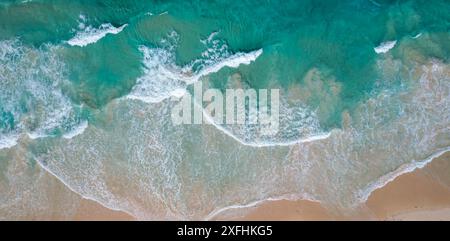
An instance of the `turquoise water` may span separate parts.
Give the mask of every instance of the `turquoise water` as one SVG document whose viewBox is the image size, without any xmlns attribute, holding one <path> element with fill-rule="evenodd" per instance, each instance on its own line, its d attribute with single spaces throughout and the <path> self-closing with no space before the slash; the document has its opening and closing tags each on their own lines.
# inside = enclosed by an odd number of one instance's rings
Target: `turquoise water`
<svg viewBox="0 0 450 241">
<path fill-rule="evenodd" d="M 447 151 L 450 145 L 449 61 L 450 51 L 450 4 L 447 0 L 425 1 L 384 1 L 378 0 L 326 1 L 298 0 L 284 1 L 107 1 L 0 1 L 0 194 L 0 219 L 19 219 L 50 209 L 43 202 L 50 200 L 68 214 L 74 207 L 73 195 L 56 198 L 49 194 L 53 186 L 45 184 L 45 173 L 49 172 L 77 194 L 97 201 L 107 207 L 125 211 L 141 219 L 204 219 L 232 205 L 246 205 L 271 198 L 313 199 L 336 211 L 358 208 L 372 191 L 396 175 L 422 165 L 435 155 Z M 279 88 L 281 98 L 280 133 L 266 138 L 247 126 L 203 125 L 172 125 L 170 114 L 175 104 L 170 97 L 173 90 L 184 89 L 191 92 L 193 83 L 198 81 L 213 88 Z"/>
</svg>

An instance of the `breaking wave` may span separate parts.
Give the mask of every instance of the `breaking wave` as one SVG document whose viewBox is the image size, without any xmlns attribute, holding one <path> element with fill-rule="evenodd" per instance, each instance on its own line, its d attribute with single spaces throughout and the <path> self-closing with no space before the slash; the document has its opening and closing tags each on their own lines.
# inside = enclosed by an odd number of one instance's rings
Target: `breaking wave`
<svg viewBox="0 0 450 241">
<path fill-rule="evenodd" d="M 397 42 L 398 41 L 387 41 L 382 43 L 378 46 L 374 48 L 374 51 L 378 54 L 386 53 L 390 51 L 393 47 L 394 48 Z"/>
<path fill-rule="evenodd" d="M 86 26 L 84 22 L 86 19 L 82 14 L 80 18 L 83 22 L 80 22 L 79 29 L 74 37 L 67 41 L 67 45 L 68 44 L 72 46 L 76 46 L 83 47 L 95 43 L 106 36 L 106 35 L 110 34 L 114 35 L 120 33 L 124 28 L 128 26 L 127 24 L 118 27 L 114 27 L 111 23 L 105 23 L 96 28 L 92 26 Z"/>
<path fill-rule="evenodd" d="M 175 64 L 175 57 L 174 50 L 177 46 L 169 46 L 166 48 L 151 48 L 141 45 L 140 50 L 144 57 L 143 62 L 144 70 L 144 74 L 138 79 L 136 84 L 127 98 L 132 99 L 137 99 L 149 103 L 158 103 L 172 96 L 178 97 L 182 96 L 188 86 L 198 81 L 203 77 L 219 71 L 225 67 L 236 68 L 242 64 L 247 65 L 256 60 L 262 53 L 262 49 L 246 53 L 231 53 L 226 45 L 216 46 L 209 48 L 201 55 L 205 58 L 195 60 L 186 66 L 180 67 Z M 169 37 L 177 39 L 178 33 L 174 32 Z M 209 37 L 209 41 L 213 41 L 213 37 Z"/>
<path fill-rule="evenodd" d="M 264 200 L 284 198 L 306 198 L 319 201 L 329 208 L 346 209 L 360 205 L 371 192 L 396 176 L 423 165 L 433 158 L 448 150 L 449 143 L 449 90 L 448 65 L 435 61 L 426 65 L 416 65 L 414 72 L 402 81 L 409 87 L 397 91 L 385 90 L 364 102 L 353 112 L 344 112 L 342 129 L 333 130 L 327 139 L 299 143 L 288 146 L 273 146 L 257 147 L 243 145 L 239 142 L 230 141 L 230 136 L 209 125 L 190 125 L 172 126 L 170 119 L 170 111 L 174 103 L 167 100 L 151 105 L 138 101 L 113 101 L 104 111 L 112 117 L 105 127 L 88 127 L 81 138 L 71 139 L 70 146 L 55 140 L 48 140 L 42 148 L 48 150 L 39 154 L 38 158 L 46 168 L 52 171 L 77 192 L 116 210 L 124 210 L 139 219 L 204 219 L 211 218 L 236 208 L 243 208 L 257 204 Z M 380 61 L 379 65 L 387 80 L 404 67 L 397 61 L 385 59 Z M 111 168 L 117 171 L 113 173 L 105 171 Z M 415 162 L 411 160 L 428 160 Z"/>
<path fill-rule="evenodd" d="M 2 146 L 7 147 L 11 147 L 17 143 L 17 139 L 23 134 L 26 134 L 29 138 L 34 139 L 57 135 L 60 132 L 65 133 L 66 129 L 78 123 L 78 110 L 68 97 L 63 93 L 62 89 L 70 84 L 65 77 L 65 66 L 58 56 L 59 47 L 45 46 L 39 49 L 28 47 L 23 45 L 17 40 L 6 40 L 0 42 L 0 64 L 2 67 L 0 70 L 0 117 L 2 121 L 0 128 L 2 135 Z"/>
</svg>

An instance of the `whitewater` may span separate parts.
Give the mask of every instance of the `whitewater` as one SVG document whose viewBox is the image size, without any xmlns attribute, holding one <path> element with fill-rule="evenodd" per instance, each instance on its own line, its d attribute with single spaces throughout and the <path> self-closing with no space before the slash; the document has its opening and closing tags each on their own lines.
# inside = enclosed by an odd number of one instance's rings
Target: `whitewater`
<svg viewBox="0 0 450 241">
<path fill-rule="evenodd" d="M 402 175 L 424 167 L 450 150 L 450 69 L 446 27 L 450 19 L 444 13 L 449 3 L 437 0 L 435 4 L 421 5 L 419 1 L 392 4 L 369 1 L 331 1 L 317 7 L 305 0 L 267 6 L 251 1 L 247 3 L 218 1 L 204 3 L 172 2 L 151 4 L 144 2 L 127 3 L 112 1 L 106 4 L 65 1 L 52 3 L 34 1 L 0 4 L 0 164 L 0 219 L 20 219 L 56 216 L 64 220 L 73 217 L 83 199 L 91 200 L 111 210 L 122 211 L 139 220 L 213 220 L 241 214 L 267 201 L 282 200 L 308 200 L 317 202 L 332 212 L 351 213 L 364 207 L 373 192 Z M 279 132 L 271 136 L 264 135 L 256 124 L 233 125 L 218 123 L 205 109 L 205 103 L 194 102 L 193 107 L 201 110 L 205 123 L 201 125 L 173 125 L 170 113 L 183 97 L 193 93 L 194 83 L 201 83 L 205 89 L 278 89 L 280 94 Z M 426 10 L 436 13 L 430 17 Z"/>
</svg>

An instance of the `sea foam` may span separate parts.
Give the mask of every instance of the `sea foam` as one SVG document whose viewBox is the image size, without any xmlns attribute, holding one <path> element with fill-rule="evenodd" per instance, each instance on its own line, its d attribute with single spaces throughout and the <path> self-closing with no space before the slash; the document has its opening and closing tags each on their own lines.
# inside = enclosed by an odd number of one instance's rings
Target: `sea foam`
<svg viewBox="0 0 450 241">
<path fill-rule="evenodd" d="M 374 50 L 377 54 L 387 53 L 388 52 L 393 48 L 394 48 L 397 42 L 398 41 L 385 41 L 387 42 L 382 42 L 379 46 L 375 47 Z"/>
<path fill-rule="evenodd" d="M 77 136 L 82 134 L 88 127 L 88 121 L 83 121 L 77 126 L 75 128 L 68 132 L 63 135 L 63 138 L 67 139 L 71 139 Z"/>
<path fill-rule="evenodd" d="M 411 38 L 416 39 L 417 39 L 421 37 L 423 34 L 421 33 L 419 33 Z"/>
<path fill-rule="evenodd" d="M 131 93 L 127 95 L 127 99 L 137 99 L 149 103 L 157 103 L 171 97 L 181 98 L 184 94 L 188 85 L 198 82 L 201 78 L 217 72 L 226 67 L 236 68 L 242 65 L 249 65 L 264 53 L 262 49 L 244 53 L 245 52 L 231 53 L 224 41 L 217 39 L 218 32 L 214 32 L 206 38 L 200 41 L 205 45 L 206 50 L 201 54 L 202 58 L 191 61 L 188 65 L 181 67 L 176 65 L 173 52 L 166 49 L 156 48 L 150 48 L 142 45 L 140 49 L 144 56 L 143 65 L 144 75 L 139 78 Z M 280 121 L 280 130 L 278 134 L 273 136 L 263 135 L 261 131 L 260 125 L 224 125 L 215 123 L 211 117 L 203 110 L 203 106 L 197 104 L 197 108 L 202 108 L 205 121 L 211 124 L 224 133 L 244 145 L 256 147 L 281 146 L 287 146 L 303 142 L 307 142 L 324 139 L 328 137 L 329 133 L 321 130 L 318 118 L 306 105 L 299 103 L 295 106 L 289 106 L 286 101 L 282 101 Z M 176 33 L 173 33 L 169 36 L 176 38 Z M 235 83 L 241 86 L 244 83 Z M 175 46 L 168 47 L 173 50 Z M 198 70 L 194 70 L 196 66 Z"/>
<path fill-rule="evenodd" d="M 22 45 L 20 41 L 16 40 L 6 40 L 0 42 L 0 64 L 5 68 L 0 68 L 0 103 L 2 103 L 2 111 L 11 114 L 15 124 L 6 130 L 6 135 L 13 133 L 19 136 L 22 134 L 26 135 L 33 140 L 52 136 L 57 129 L 69 128 L 76 123 L 78 113 L 73 104 L 67 96 L 65 96 L 61 88 L 63 84 L 68 84 L 64 75 L 65 71 L 65 66 L 58 56 L 58 47 L 54 46 L 44 46 L 38 49 L 33 48 Z M 19 106 L 21 102 L 23 106 Z M 10 141 L 6 143 L 14 143 Z"/>
<path fill-rule="evenodd" d="M 398 177 L 404 174 L 413 172 L 417 169 L 423 168 L 432 161 L 445 153 L 450 151 L 450 146 L 439 151 L 427 158 L 419 161 L 413 160 L 409 163 L 404 164 L 394 171 L 382 176 L 377 180 L 371 183 L 357 194 L 357 198 L 360 203 L 366 202 L 370 196 L 374 191 L 383 187 L 389 183 L 393 181 Z"/>
<path fill-rule="evenodd" d="M 8 149 L 14 147 L 16 145 L 17 145 L 18 136 L 1 136 L 0 139 L 0 150 L 3 149 Z"/>
<path fill-rule="evenodd" d="M 143 55 L 143 70 L 144 74 L 140 77 L 127 98 L 132 99 L 137 99 L 149 103 L 157 103 L 172 96 L 177 97 L 181 97 L 181 93 L 183 93 L 187 86 L 199 81 L 203 77 L 217 72 L 226 67 L 235 68 L 242 64 L 247 65 L 254 61 L 263 53 L 262 49 L 257 50 L 245 53 L 244 52 L 232 53 L 228 50 L 226 45 L 222 45 L 221 47 L 209 48 L 202 54 L 206 58 L 195 60 L 185 66 L 177 66 L 175 62 L 173 50 L 158 48 L 151 48 L 141 45 L 140 50 Z M 212 54 L 221 51 L 221 57 L 217 57 Z M 201 66 L 200 70 L 194 70 L 194 66 Z M 176 37 L 176 32 L 171 35 Z M 212 42 L 212 37 L 207 38 Z M 174 48 L 174 45 L 169 48 Z"/>
<path fill-rule="evenodd" d="M 112 24 L 108 23 L 104 23 L 106 24 L 102 24 L 97 28 L 90 26 L 85 27 L 76 33 L 76 35 L 71 39 L 67 41 L 68 44 L 72 46 L 77 46 L 82 47 L 95 43 L 109 34 L 113 34 L 114 35 L 119 33 L 128 25 L 126 24 L 125 24 L 119 27 L 114 27 Z"/>
<path fill-rule="evenodd" d="M 170 124 L 170 108 L 173 103 L 168 100 L 152 106 L 138 101 L 118 101 L 105 108 L 111 111 L 111 126 L 87 133 L 85 138 L 75 138 L 69 146 L 63 142 L 44 151 L 38 158 L 46 162 L 45 166 L 80 194 L 91 198 L 109 207 L 126 211 L 139 219 L 212 219 L 218 215 L 257 205 L 266 200 L 276 200 L 289 195 L 294 199 L 301 198 L 318 201 L 331 208 L 355 208 L 376 188 L 385 184 L 396 176 L 417 167 L 423 167 L 425 163 L 448 149 L 448 100 L 448 75 L 442 64 L 425 66 L 420 77 L 402 80 L 417 85 L 399 92 L 388 90 L 375 94 L 358 106 L 349 118 L 351 125 L 332 131 L 328 138 L 310 142 L 295 143 L 290 146 L 276 146 L 258 147 L 245 145 L 232 139 L 218 128 L 210 125 L 184 125 L 174 126 Z M 392 67 L 395 75 L 397 66 L 383 58 L 383 69 Z M 124 175 L 116 175 L 103 171 L 111 168 Z M 120 168 L 125 154 L 127 158 L 126 168 Z M 208 182 L 207 187 L 192 187 L 192 183 L 203 185 Z M 222 183 L 230 183 L 225 188 Z"/>
<path fill-rule="evenodd" d="M 330 138 L 331 132 L 319 132 L 309 136 L 303 136 L 297 137 L 293 140 L 272 139 L 260 140 L 256 139 L 259 137 L 252 136 L 248 136 L 248 131 L 246 136 L 241 136 L 242 133 L 235 133 L 231 130 L 227 128 L 222 125 L 216 123 L 210 115 L 203 109 L 203 115 L 206 121 L 236 141 L 243 145 L 248 146 L 261 148 L 265 147 L 288 146 L 292 146 L 297 144 L 311 142 L 325 139 Z"/>
</svg>

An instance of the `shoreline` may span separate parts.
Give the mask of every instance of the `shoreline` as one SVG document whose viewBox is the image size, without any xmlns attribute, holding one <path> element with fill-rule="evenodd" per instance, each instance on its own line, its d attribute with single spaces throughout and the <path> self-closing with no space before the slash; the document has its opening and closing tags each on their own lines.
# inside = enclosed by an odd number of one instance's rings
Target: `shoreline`
<svg viewBox="0 0 450 241">
<path fill-rule="evenodd" d="M 337 214 L 328 210 L 319 202 L 307 200 L 293 200 L 289 198 L 271 199 L 258 201 L 245 205 L 237 205 L 218 209 L 207 216 L 204 220 L 238 220 L 242 221 L 259 220 L 311 220 L 315 221 L 332 220 L 450 220 L 450 183 L 443 183 L 437 180 L 435 174 L 437 170 L 442 170 L 442 165 L 450 171 L 450 151 L 445 151 L 424 165 L 416 168 L 410 172 L 403 173 L 397 176 L 383 186 L 372 191 L 360 208 L 350 215 Z M 122 211 L 118 211 L 107 208 L 91 200 L 84 199 L 78 211 L 72 220 L 122 220 L 129 221 L 138 219 Z"/>
<path fill-rule="evenodd" d="M 113 210 L 105 207 L 95 201 L 83 198 L 80 203 L 80 205 L 72 220 L 70 221 L 136 221 L 137 219 L 126 212 Z"/>
<path fill-rule="evenodd" d="M 434 159 L 422 168 L 417 169 L 411 172 L 405 173 L 398 176 L 382 187 L 373 191 L 368 197 L 367 201 L 362 204 L 360 209 L 349 215 L 342 215 L 329 211 L 318 202 L 304 200 L 290 201 L 286 200 L 278 201 L 269 201 L 251 210 L 245 215 L 233 220 L 243 220 L 247 221 L 262 220 L 271 220 L 275 221 L 286 220 L 314 220 L 318 221 L 327 220 L 450 220 L 450 182 L 443 183 L 437 179 L 436 172 L 440 169 L 444 167 L 443 172 L 450 170 L 450 152 L 446 152 Z"/>
</svg>

